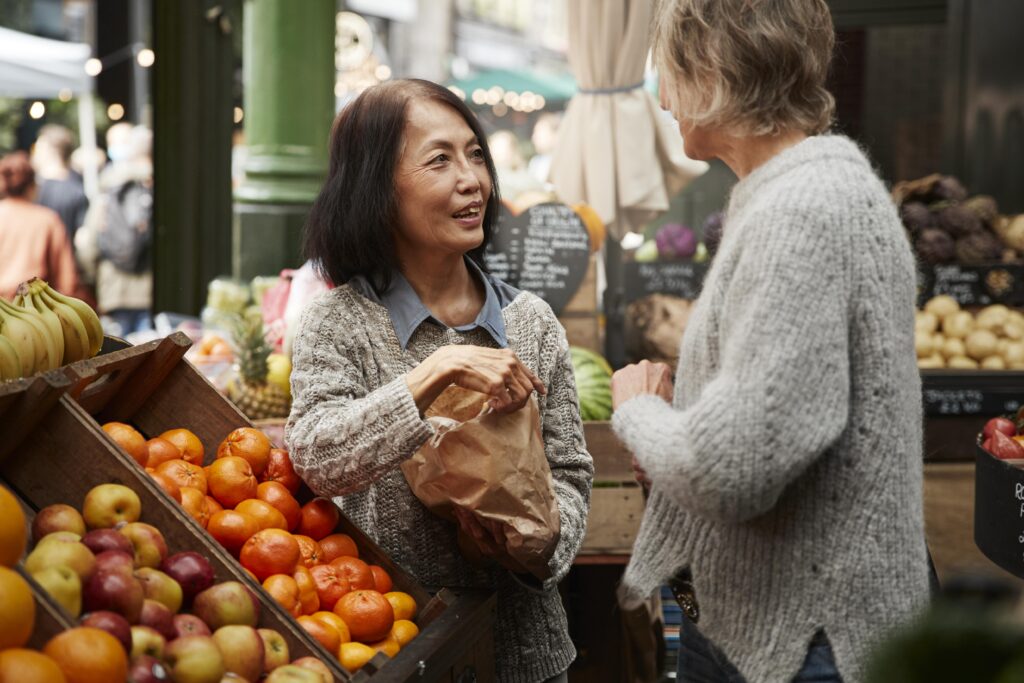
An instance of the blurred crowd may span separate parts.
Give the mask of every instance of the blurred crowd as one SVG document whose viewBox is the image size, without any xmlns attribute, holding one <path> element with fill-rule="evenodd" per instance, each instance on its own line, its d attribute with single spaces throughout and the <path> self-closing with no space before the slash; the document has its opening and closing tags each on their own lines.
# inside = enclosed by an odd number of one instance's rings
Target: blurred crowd
<svg viewBox="0 0 1024 683">
<path fill-rule="evenodd" d="M 59 291 L 86 300 L 100 312 L 106 333 L 121 336 L 151 328 L 152 282 L 152 133 L 148 128 L 120 122 L 107 129 L 106 151 L 98 150 L 94 158 L 85 148 L 76 148 L 74 133 L 62 126 L 50 124 L 42 127 L 30 153 L 15 151 L 0 157 L 0 250 L 3 266 L 0 270 L 0 295 L 11 300 L 19 283 L 40 276 Z M 83 183 L 83 166 L 92 162 L 99 168 L 99 193 L 88 198 Z"/>
</svg>

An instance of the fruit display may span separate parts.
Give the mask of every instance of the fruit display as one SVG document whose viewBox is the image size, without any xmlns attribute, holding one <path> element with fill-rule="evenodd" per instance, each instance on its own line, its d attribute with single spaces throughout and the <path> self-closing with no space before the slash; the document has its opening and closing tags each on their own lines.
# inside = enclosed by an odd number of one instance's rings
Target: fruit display
<svg viewBox="0 0 1024 683">
<path fill-rule="evenodd" d="M 1013 419 L 1005 417 L 995 417 L 987 421 L 981 433 L 981 445 L 983 449 L 998 459 L 1024 462 L 1024 408 L 1020 408 Z"/>
<path fill-rule="evenodd" d="M 253 420 L 288 417 L 290 407 L 290 395 L 277 383 L 269 381 L 270 367 L 268 361 L 273 348 L 266 338 L 262 318 L 258 320 L 249 317 L 237 316 L 232 318 L 232 335 L 238 363 L 238 376 L 227 385 L 228 396 L 246 416 Z"/>
<path fill-rule="evenodd" d="M 609 420 L 612 412 L 611 385 L 612 369 L 606 360 L 599 354 L 589 349 L 574 346 L 570 348 L 577 391 L 579 398 L 581 416 L 584 421 Z"/>
<path fill-rule="evenodd" d="M 919 367 L 925 369 L 943 368 L 989 370 L 1024 370 L 1024 313 L 999 304 L 989 305 L 975 313 L 962 309 L 955 299 L 945 294 L 931 298 L 915 316 L 915 346 Z"/>
<path fill-rule="evenodd" d="M 20 284 L 13 303 L 0 298 L 0 381 L 30 376 L 38 372 L 54 369 L 69 363 L 93 357 L 99 352 L 103 342 L 103 331 L 96 312 L 84 301 L 59 293 L 38 277 Z"/>
</svg>

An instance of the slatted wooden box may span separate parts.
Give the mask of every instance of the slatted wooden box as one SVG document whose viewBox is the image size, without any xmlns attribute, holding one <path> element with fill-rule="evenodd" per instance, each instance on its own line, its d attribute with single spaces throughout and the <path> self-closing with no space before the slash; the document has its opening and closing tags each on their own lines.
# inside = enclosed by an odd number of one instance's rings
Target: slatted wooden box
<svg viewBox="0 0 1024 683">
<path fill-rule="evenodd" d="M 631 467 L 631 456 L 612 431 L 610 421 L 584 422 L 585 438 L 588 450 L 593 458 L 595 471 L 587 531 L 581 550 L 581 556 L 619 556 L 631 554 L 633 545 L 644 511 L 644 496 L 642 488 L 636 483 Z"/>
</svg>

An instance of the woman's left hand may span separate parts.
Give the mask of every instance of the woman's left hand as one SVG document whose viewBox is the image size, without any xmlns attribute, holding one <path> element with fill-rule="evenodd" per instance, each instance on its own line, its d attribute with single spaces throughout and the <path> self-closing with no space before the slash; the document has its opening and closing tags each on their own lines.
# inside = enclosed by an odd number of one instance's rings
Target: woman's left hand
<svg viewBox="0 0 1024 683">
<path fill-rule="evenodd" d="M 612 396 L 613 410 L 617 410 L 625 402 L 639 395 L 649 394 L 658 396 L 671 404 L 673 391 L 673 381 L 672 370 L 665 363 L 651 363 L 645 359 L 639 363 L 626 366 L 614 373 L 612 379 Z"/>
</svg>

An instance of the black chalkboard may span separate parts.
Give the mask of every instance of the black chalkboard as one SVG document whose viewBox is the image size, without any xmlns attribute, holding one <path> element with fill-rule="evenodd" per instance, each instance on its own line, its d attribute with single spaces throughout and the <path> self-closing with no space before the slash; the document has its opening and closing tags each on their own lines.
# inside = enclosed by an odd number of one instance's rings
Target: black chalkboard
<svg viewBox="0 0 1024 683">
<path fill-rule="evenodd" d="M 961 416 L 976 415 L 980 417 L 992 417 L 1016 412 L 1024 400 L 1024 372 L 1016 371 L 921 370 L 924 413 L 929 416 Z"/>
<path fill-rule="evenodd" d="M 1004 569 L 1019 577 L 1024 578 L 1024 471 L 1010 462 L 999 460 L 977 445 L 976 450 L 974 532 L 975 545 L 990 559 Z"/>
<path fill-rule="evenodd" d="M 695 300 L 700 293 L 707 270 L 707 264 L 690 261 L 660 261 L 656 262 L 629 262 L 625 264 L 624 283 L 626 304 L 648 295 L 657 293 L 677 296 L 689 300 Z"/>
<path fill-rule="evenodd" d="M 951 296 L 963 306 L 981 306 L 997 303 L 1008 305 L 1024 305 L 1024 266 L 1015 264 L 971 265 L 950 264 L 930 267 L 920 271 L 920 303 L 922 304 L 932 297 L 943 294 Z"/>
<path fill-rule="evenodd" d="M 578 214 L 566 205 L 557 203 L 536 204 L 516 216 L 503 207 L 497 224 L 485 254 L 485 262 L 492 273 L 514 287 L 532 292 L 547 302 L 556 314 L 560 313 L 576 293 L 586 274 L 590 258 L 590 243 L 589 234 Z"/>
</svg>

